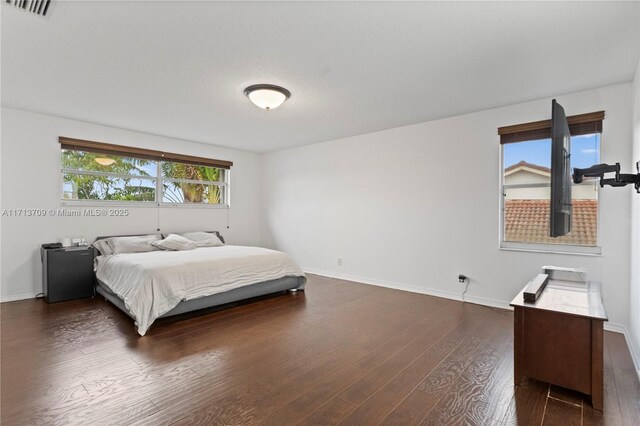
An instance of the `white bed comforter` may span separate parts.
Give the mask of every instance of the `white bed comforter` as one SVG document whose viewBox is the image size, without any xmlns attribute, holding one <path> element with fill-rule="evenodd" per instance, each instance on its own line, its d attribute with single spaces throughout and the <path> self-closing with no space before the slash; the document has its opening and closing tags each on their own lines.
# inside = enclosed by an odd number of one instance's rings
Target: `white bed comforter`
<svg viewBox="0 0 640 426">
<path fill-rule="evenodd" d="M 96 277 L 122 299 L 127 309 L 134 316 L 139 334 L 144 335 L 155 319 L 174 308 L 181 301 L 194 299 L 265 281 L 277 279 L 287 276 L 304 276 L 303 271 L 284 253 L 263 248 L 225 245 L 220 247 L 208 247 L 185 251 L 159 251 L 99 256 L 96 261 Z"/>
</svg>

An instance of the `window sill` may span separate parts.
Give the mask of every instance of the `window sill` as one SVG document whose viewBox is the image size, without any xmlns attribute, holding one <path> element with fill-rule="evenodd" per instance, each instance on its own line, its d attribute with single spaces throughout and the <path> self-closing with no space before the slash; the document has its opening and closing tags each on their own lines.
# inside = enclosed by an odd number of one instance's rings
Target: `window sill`
<svg viewBox="0 0 640 426">
<path fill-rule="evenodd" d="M 499 247 L 499 250 L 506 251 L 528 252 L 535 253 L 566 255 L 586 256 L 593 257 L 598 257 L 602 256 L 602 247 L 562 246 L 558 247 L 545 245 L 525 244 L 503 242 Z"/>
<path fill-rule="evenodd" d="M 153 202 L 120 202 L 116 201 L 112 202 L 108 201 L 103 202 L 95 201 L 90 202 L 78 201 L 61 201 L 60 205 L 67 207 L 99 208 L 195 208 L 199 209 L 203 208 L 208 209 L 228 209 L 230 206 L 226 204 L 222 205 L 194 204 L 176 204 L 168 203 L 160 204 Z"/>
<path fill-rule="evenodd" d="M 198 204 L 177 204 L 165 203 L 158 206 L 164 208 L 196 208 L 201 209 L 199 208 L 210 209 L 228 209 L 230 206 L 226 204 L 224 205 L 220 205 Z"/>
</svg>

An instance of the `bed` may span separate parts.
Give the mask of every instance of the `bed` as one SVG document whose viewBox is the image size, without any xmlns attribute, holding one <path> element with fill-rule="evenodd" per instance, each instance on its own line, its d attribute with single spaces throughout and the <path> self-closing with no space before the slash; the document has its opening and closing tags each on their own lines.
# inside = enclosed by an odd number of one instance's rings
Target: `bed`
<svg viewBox="0 0 640 426">
<path fill-rule="evenodd" d="M 180 251 L 162 250 L 143 252 L 109 254 L 103 255 L 97 250 L 95 260 L 96 292 L 134 319 L 139 334 L 143 336 L 157 318 L 162 318 L 287 290 L 296 291 L 304 289 L 306 278 L 303 272 L 285 253 L 257 247 L 223 245 L 216 247 L 201 247 Z M 94 245 L 103 240 L 129 236 L 97 237 Z M 212 232 L 223 242 L 223 237 L 217 232 Z"/>
</svg>

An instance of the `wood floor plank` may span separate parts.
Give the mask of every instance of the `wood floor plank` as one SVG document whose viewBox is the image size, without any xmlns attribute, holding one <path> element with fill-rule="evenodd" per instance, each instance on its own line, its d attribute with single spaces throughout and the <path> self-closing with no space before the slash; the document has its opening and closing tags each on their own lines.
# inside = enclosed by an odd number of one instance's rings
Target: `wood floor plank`
<svg viewBox="0 0 640 426">
<path fill-rule="evenodd" d="M 345 350 L 326 353 L 311 362 L 307 362 L 306 368 L 287 369 L 279 374 L 276 382 L 273 378 L 270 382 L 261 381 L 257 383 L 247 382 L 235 387 L 219 397 L 210 399 L 210 406 L 195 411 L 179 420 L 179 423 L 185 422 L 189 424 L 210 424 L 221 419 L 227 424 L 254 424 L 269 413 L 273 404 L 280 400 L 288 400 L 310 387 L 327 372 L 333 369 L 344 359 L 348 360 L 360 358 L 365 355 L 361 349 L 350 348 Z"/>
<path fill-rule="evenodd" d="M 581 407 L 552 398 L 548 398 L 544 415 L 542 426 L 581 426 L 581 421 L 582 411 Z"/>
<path fill-rule="evenodd" d="M 342 336 L 345 340 L 345 345 L 347 341 L 355 342 L 352 331 L 343 327 L 337 330 L 331 330 L 328 328 L 323 328 L 321 332 L 327 333 L 325 337 L 329 338 L 335 343 Z M 261 390 L 255 389 L 257 383 L 253 382 L 249 383 L 254 388 L 248 392 L 245 388 L 246 386 L 243 381 L 244 379 L 241 378 L 233 385 L 241 388 L 236 392 L 244 394 L 244 397 L 237 401 L 244 400 L 250 398 L 253 393 L 265 393 Z M 306 335 L 305 336 L 309 344 L 319 348 L 330 348 L 333 346 L 328 346 L 316 335 L 312 336 Z M 302 362 L 305 368 L 311 368 L 310 363 L 304 360 L 304 356 L 295 356 L 296 362 Z M 295 368 L 295 365 L 290 361 L 282 365 L 282 368 L 290 371 Z M 207 419 L 211 414 L 212 416 L 211 410 L 205 410 L 205 412 L 201 418 Z M 277 371 L 271 375 L 273 376 L 270 380 L 275 381 L 278 375 L 283 375 Z M 340 355 L 340 353 L 344 363 L 344 351 L 343 350 L 332 355 Z M 402 318 L 406 313 L 395 314 L 396 319 Z M 274 383 L 274 386 L 282 386 L 281 380 Z M 290 353 L 290 346 L 286 344 L 285 351 Z M 252 375 L 254 380 L 259 380 L 259 376 Z M 402 301 L 403 305 L 407 308 L 407 301 Z M 317 349 L 312 351 L 316 353 L 315 358 L 318 358 Z M 354 315 L 358 311 L 352 311 L 349 315 Z M 155 422 L 156 418 L 147 420 L 151 422 Z M 407 321 L 411 320 L 411 315 L 409 315 L 406 320 Z M 281 395 L 279 400 L 285 399 L 287 398 Z M 223 415 L 225 414 L 219 411 L 216 415 Z M 260 409 L 258 405 L 253 411 Z M 287 388 L 287 391 L 291 392 L 291 389 Z M 249 413 L 243 412 L 244 416 Z M 155 417 L 160 417 L 163 415 L 161 414 Z M 270 401 L 274 398 L 269 398 L 268 401 Z M 389 304 L 388 300 L 385 304 Z M 268 376 L 265 380 L 269 380 Z M 192 399 L 189 403 L 193 403 Z M 159 401 L 158 405 L 162 405 Z M 252 411 L 251 415 L 254 415 Z"/>
<path fill-rule="evenodd" d="M 292 423 L 297 419 L 313 412 L 317 409 L 326 412 L 325 402 L 332 398 L 386 360 L 396 354 L 402 351 L 415 340 L 423 338 L 426 334 L 438 329 L 451 327 L 460 320 L 454 315 L 445 317 L 440 314 L 441 310 L 435 308 L 423 320 L 406 325 L 406 328 L 371 351 L 368 355 L 345 367 L 327 374 L 311 389 L 284 405 L 276 407 L 271 415 L 265 418 L 265 423 L 270 424 L 279 422 Z M 343 406 L 342 402 L 338 401 L 335 406 Z M 314 413 L 310 418 L 317 418 Z"/>
<path fill-rule="evenodd" d="M 180 410 L 182 413 L 195 411 L 202 402 L 211 400 L 210 391 L 217 388 L 224 389 L 226 393 L 234 392 L 239 395 L 234 398 L 227 398 L 226 405 L 220 404 L 217 408 L 217 415 L 221 417 L 245 414 L 246 410 L 236 411 L 236 407 L 241 404 L 246 404 L 248 399 L 255 393 L 246 390 L 246 386 L 255 386 L 256 380 L 266 374 L 273 374 L 295 368 L 296 363 L 304 366 L 308 363 L 307 358 L 318 357 L 318 351 L 325 349 L 335 350 L 346 346 L 352 339 L 353 332 L 349 329 L 341 328 L 322 327 L 316 328 L 314 332 L 307 332 L 302 335 L 296 335 L 296 342 L 286 340 L 277 342 L 277 346 L 271 348 L 268 355 L 249 351 L 246 355 L 254 357 L 255 362 L 242 361 L 238 363 L 238 368 L 232 371 L 227 369 L 214 371 L 207 375 L 192 388 L 190 394 L 177 397 L 162 393 L 149 396 L 163 411 L 145 420 L 142 424 L 168 424 L 180 420 Z M 327 318 L 325 325 L 340 320 L 335 318 Z M 351 311 L 350 315 L 358 314 L 361 310 L 356 309 Z M 205 417 L 213 414 L 205 411 Z M 381 305 L 385 301 L 380 299 Z"/>
<path fill-rule="evenodd" d="M 637 424 L 640 417 L 640 384 L 624 335 L 620 333 L 609 333 L 606 339 L 610 357 L 619 405 L 621 420 L 623 424 Z"/>
<path fill-rule="evenodd" d="M 381 385 L 371 376 L 367 376 L 362 383 L 358 382 L 351 389 L 358 389 L 357 396 L 367 396 L 364 401 L 350 400 L 343 396 L 354 393 L 342 393 L 339 397 L 360 405 L 346 418 L 340 424 L 351 425 L 376 424 L 383 420 L 426 376 L 454 351 L 472 350 L 481 344 L 484 339 L 490 336 L 495 329 L 494 325 L 488 321 L 484 322 L 462 323 L 443 338 L 423 352 L 389 380 Z M 486 312 L 479 314 L 486 315 Z"/>
<path fill-rule="evenodd" d="M 414 389 L 391 411 L 383 421 L 382 424 L 417 424 L 424 418 L 448 390 L 453 383 L 472 360 L 468 351 L 481 342 L 472 340 L 469 344 L 462 345 L 452 352 Z"/>
<path fill-rule="evenodd" d="M 576 423 L 576 407 L 583 412 L 577 418 L 585 425 L 637 425 L 640 386 L 624 338 L 617 333 L 604 333 L 604 414 L 593 410 L 584 396 L 578 405 L 567 404 L 555 398 L 578 402 L 575 394 L 565 395 L 562 389 L 553 389 L 548 399 L 549 385 L 527 379 L 522 386 L 513 387 L 513 313 L 470 304 L 309 274 L 306 292 L 286 293 L 158 321 L 143 338 L 137 335 L 130 317 L 98 298 L 49 305 L 39 299 L 0 304 L 0 425 L 91 425 L 250 424 L 261 425 L 398 424 L 436 423 L 443 424 L 533 424 Z"/>
<path fill-rule="evenodd" d="M 512 385 L 513 363 L 510 355 L 513 351 L 508 334 L 511 324 L 503 318 L 496 317 L 495 321 L 499 322 L 495 337 L 486 341 L 475 351 L 466 353 L 465 367 L 447 390 L 447 397 L 439 399 L 436 404 L 423 419 L 421 424 L 426 425 L 455 424 L 476 424 L 481 425 L 499 423 L 503 417 L 513 394 Z"/>
<path fill-rule="evenodd" d="M 557 399 L 575 405 L 582 406 L 583 395 L 579 392 L 553 385 L 550 385 L 549 393 L 549 397 Z"/>
<path fill-rule="evenodd" d="M 604 337 L 604 404 L 602 412 L 592 409 L 590 398 L 583 396 L 583 426 L 600 426 L 605 425 L 618 426 L 622 426 L 622 420 L 620 414 L 620 410 L 612 363 L 609 348 L 609 342 L 615 333 L 605 332 Z"/>
<path fill-rule="evenodd" d="M 503 425 L 540 425 L 542 424 L 549 388 L 548 384 L 531 379 L 527 379 L 518 386 L 515 386 L 514 395 L 502 421 Z"/>
<path fill-rule="evenodd" d="M 387 382 L 393 378 L 399 372 L 423 354 L 426 350 L 430 348 L 446 335 L 450 333 L 444 345 L 439 343 L 432 357 L 446 355 L 457 346 L 474 325 L 464 320 L 463 316 L 463 321 L 448 328 L 444 329 L 433 329 L 430 334 L 426 334 L 420 339 L 415 341 L 401 352 L 392 357 L 363 377 L 339 395 L 343 399 L 358 405 L 362 403 Z"/>
<path fill-rule="evenodd" d="M 347 416 L 355 407 L 355 405 L 340 398 L 333 398 L 310 415 L 304 418 L 299 422 L 290 424 L 304 425 L 309 426 L 326 425 L 326 426 L 338 424 L 340 420 Z M 264 424 L 278 426 L 289 423 L 280 422 L 276 419 L 268 419 Z"/>
</svg>

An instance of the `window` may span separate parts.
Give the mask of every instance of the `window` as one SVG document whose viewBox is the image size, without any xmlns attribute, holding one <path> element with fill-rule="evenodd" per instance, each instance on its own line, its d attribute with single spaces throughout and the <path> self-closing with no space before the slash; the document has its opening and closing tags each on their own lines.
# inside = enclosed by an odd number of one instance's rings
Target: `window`
<svg viewBox="0 0 640 426">
<path fill-rule="evenodd" d="M 125 201 L 156 202 L 157 172 L 157 162 L 126 157 L 62 149 L 63 200 L 82 201 L 86 200 L 101 201 Z"/>
<path fill-rule="evenodd" d="M 61 137 L 62 191 L 62 201 L 69 203 L 133 203 L 155 205 L 184 205 L 229 206 L 229 194 L 228 181 L 231 162 L 161 152 Z"/>
<path fill-rule="evenodd" d="M 226 196 L 226 170 L 219 168 L 204 166 L 200 166 L 175 162 L 161 162 L 161 172 L 163 185 L 162 202 L 175 204 L 186 203 L 211 204 L 225 204 Z"/>
<path fill-rule="evenodd" d="M 590 253 L 599 253 L 598 242 L 598 182 L 594 179 L 585 179 L 584 183 L 572 186 L 572 231 L 565 236 L 556 238 L 549 237 L 550 191 L 550 164 L 551 154 L 550 121 L 544 121 L 500 128 L 501 146 L 501 247 L 505 248 Z M 571 134 L 571 168 L 577 167 L 582 168 L 600 163 L 601 125 L 605 113 L 595 113 L 568 117 Z"/>
</svg>

